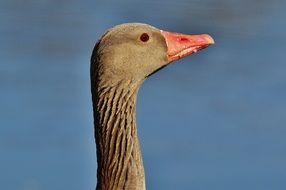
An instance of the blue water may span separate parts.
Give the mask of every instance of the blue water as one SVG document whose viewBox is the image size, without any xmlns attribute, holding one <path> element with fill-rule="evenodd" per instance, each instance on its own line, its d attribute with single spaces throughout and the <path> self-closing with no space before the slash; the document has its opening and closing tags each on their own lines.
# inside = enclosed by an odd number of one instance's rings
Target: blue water
<svg viewBox="0 0 286 190">
<path fill-rule="evenodd" d="M 268 1 L 264 0 L 216 0 L 206 0 L 150 1 L 126 0 L 120 1 L 110 0 L 91 1 L 1 0 L 0 5 L 0 190 L 91 190 L 95 188 L 96 178 L 96 160 L 93 133 L 91 99 L 89 85 L 89 58 L 96 39 L 108 28 L 117 24 L 127 22 L 145 22 L 166 30 L 184 33 L 209 33 L 216 39 L 215 45 L 193 56 L 189 57 L 169 66 L 147 80 L 140 90 L 137 108 L 137 118 L 146 172 L 147 188 L 170 190 L 178 189 L 213 190 L 286 190 L 286 184 L 286 52 L 286 10 L 286 2 L 281 0 Z"/>
</svg>

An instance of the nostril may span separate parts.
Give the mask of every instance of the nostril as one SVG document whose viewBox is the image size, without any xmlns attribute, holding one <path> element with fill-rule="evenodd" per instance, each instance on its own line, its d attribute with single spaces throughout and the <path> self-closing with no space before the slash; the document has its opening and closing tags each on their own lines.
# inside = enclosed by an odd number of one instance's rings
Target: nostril
<svg viewBox="0 0 286 190">
<path fill-rule="evenodd" d="M 190 40 L 186 39 L 188 38 L 182 37 L 180 39 L 181 42 L 188 42 Z"/>
</svg>

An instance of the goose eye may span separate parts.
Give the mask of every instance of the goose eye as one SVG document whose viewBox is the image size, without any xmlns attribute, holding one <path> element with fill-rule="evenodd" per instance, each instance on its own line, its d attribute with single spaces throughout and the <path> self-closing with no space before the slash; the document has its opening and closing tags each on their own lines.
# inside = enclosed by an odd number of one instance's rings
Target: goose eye
<svg viewBox="0 0 286 190">
<path fill-rule="evenodd" d="M 140 40 L 143 42 L 147 42 L 149 39 L 149 35 L 147 33 L 143 33 L 140 37 Z"/>
</svg>

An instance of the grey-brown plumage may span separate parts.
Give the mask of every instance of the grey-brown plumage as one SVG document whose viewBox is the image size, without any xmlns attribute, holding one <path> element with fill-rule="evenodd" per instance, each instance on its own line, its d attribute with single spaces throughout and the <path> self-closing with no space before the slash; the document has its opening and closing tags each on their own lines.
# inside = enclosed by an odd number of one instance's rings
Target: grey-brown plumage
<svg viewBox="0 0 286 190">
<path fill-rule="evenodd" d="M 168 44 L 165 37 L 160 30 L 149 25 L 136 23 L 117 25 L 105 33 L 97 43 L 93 51 L 91 62 L 91 86 L 93 105 L 95 133 L 97 149 L 97 161 L 98 165 L 97 174 L 97 190 L 145 190 L 145 182 L 144 171 L 139 142 L 137 134 L 135 111 L 136 111 L 136 99 L 139 88 L 147 76 L 166 65 L 172 61 L 168 55 Z"/>
</svg>

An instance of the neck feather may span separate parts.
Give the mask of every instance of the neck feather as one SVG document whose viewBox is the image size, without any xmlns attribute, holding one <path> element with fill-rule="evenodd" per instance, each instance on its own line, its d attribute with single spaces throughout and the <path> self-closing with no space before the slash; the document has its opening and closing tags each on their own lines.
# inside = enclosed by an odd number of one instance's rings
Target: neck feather
<svg viewBox="0 0 286 190">
<path fill-rule="evenodd" d="M 137 94 L 140 84 L 130 81 L 126 81 L 111 85 L 98 84 L 92 89 L 94 115 L 95 133 L 97 148 L 97 159 L 98 165 L 97 176 L 98 180 L 97 185 L 97 189 L 104 190 L 126 189 L 139 190 L 144 190 L 145 186 L 144 171 L 139 142 L 137 134 L 135 111 L 136 107 L 136 100 Z"/>
</svg>

